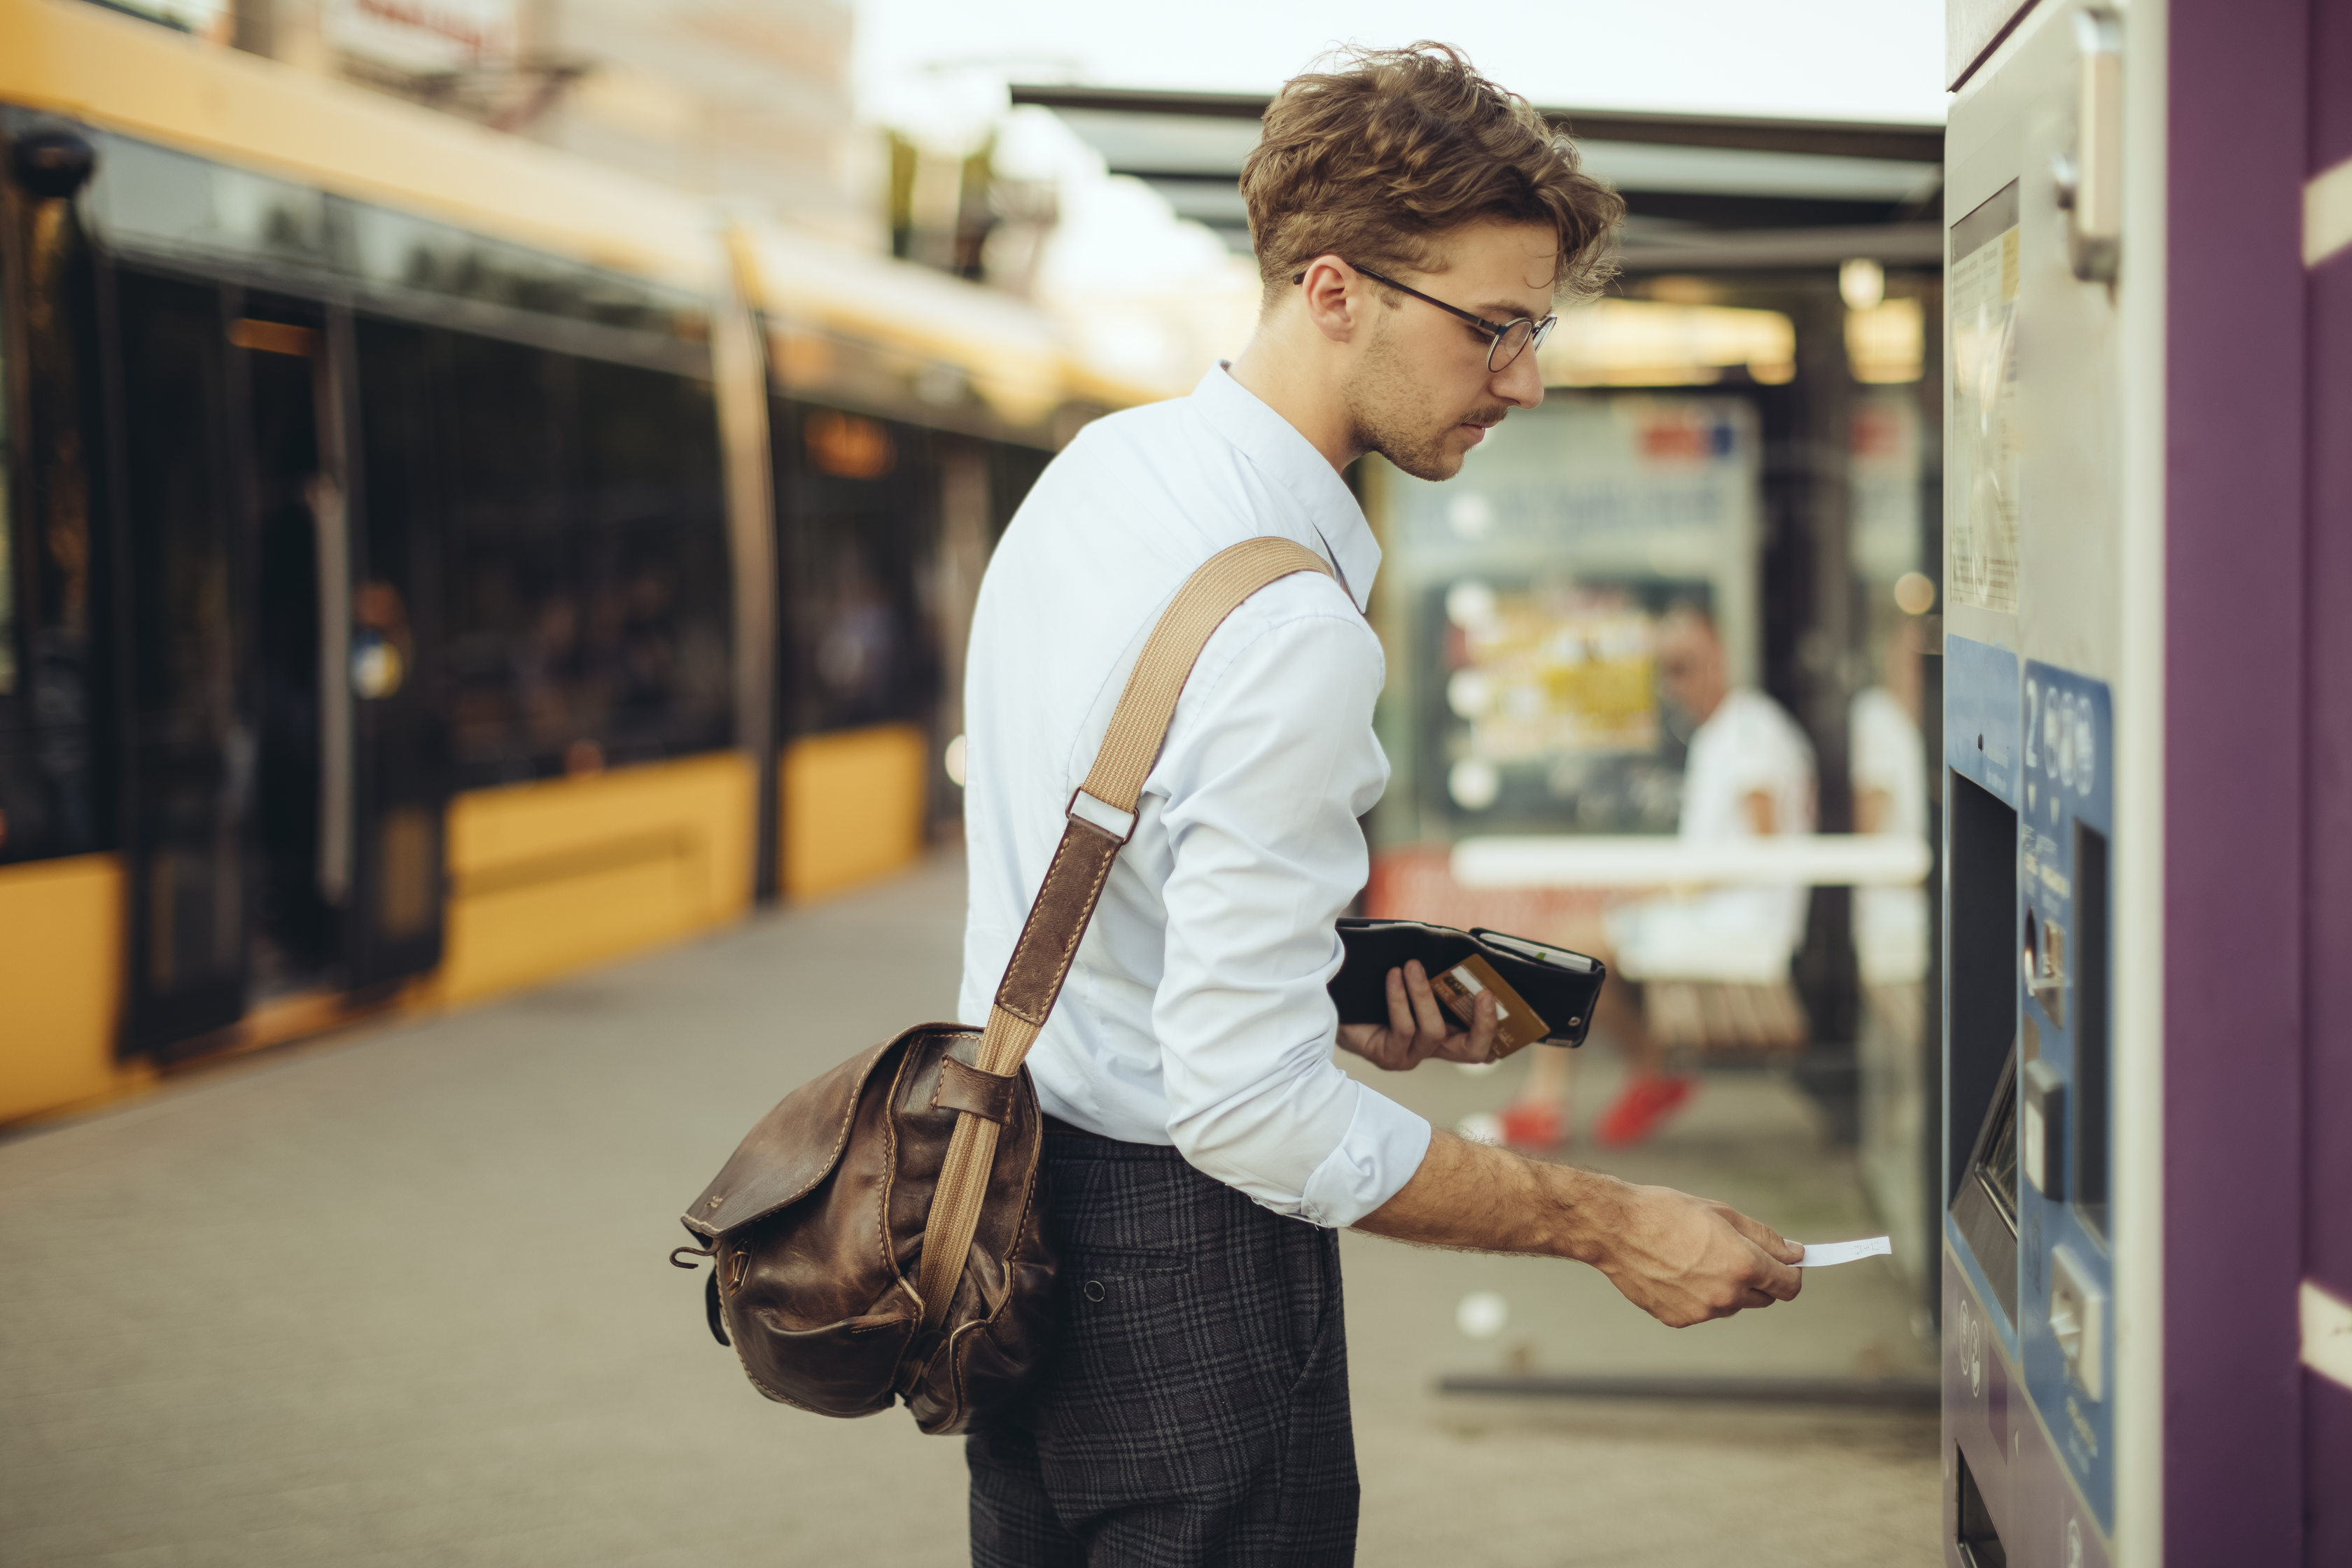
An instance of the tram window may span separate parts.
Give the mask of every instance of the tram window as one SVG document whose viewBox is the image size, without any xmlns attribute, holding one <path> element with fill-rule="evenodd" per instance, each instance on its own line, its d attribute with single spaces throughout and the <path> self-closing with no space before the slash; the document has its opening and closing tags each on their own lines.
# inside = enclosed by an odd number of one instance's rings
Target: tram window
<svg viewBox="0 0 2352 1568">
<path fill-rule="evenodd" d="M 68 220 L 51 245 L 30 248 L 16 281 L 20 310 L 21 338 L 0 343 L 0 864 L 70 855 L 103 847 L 108 840 L 96 795 L 101 728 L 96 678 L 98 642 L 92 618 L 104 595 L 94 586 L 96 531 L 84 465 L 101 447 L 84 424 L 90 413 L 80 367 L 87 363 L 87 302 L 77 230 Z"/>
<path fill-rule="evenodd" d="M 447 525 L 440 544 L 446 629 L 443 672 L 454 787 L 478 787 L 722 748 L 731 737 L 730 651 L 731 620 L 714 401 L 707 382 L 455 333 L 434 332 L 415 394 L 425 411 L 409 436 L 425 448 L 403 464 L 390 454 L 376 458 L 424 478 L 410 508 L 434 497 Z"/>
<path fill-rule="evenodd" d="M 10 499 L 9 449 L 10 446 L 8 351 L 5 323 L 0 323 L 0 702 L 16 696 L 19 662 L 16 647 L 16 595 L 14 566 L 15 535 L 13 529 Z M 19 721 L 13 714 L 5 721 L 6 733 L 13 734 Z M 0 274 L 0 298 L 5 298 L 5 276 Z M 0 839 L 0 853 L 5 853 L 5 839 Z"/>
<path fill-rule="evenodd" d="M 727 744 L 731 717 L 730 588 L 715 404 L 709 384 L 598 361 L 579 363 L 582 522 L 604 574 L 594 590 L 592 633 L 606 668 L 604 746 L 612 762 L 635 761 Z"/>
<path fill-rule="evenodd" d="M 33 739 L 19 694 L 18 609 L 15 554 L 16 544 L 11 509 L 8 347 L 5 329 L 0 327 L 0 863 L 11 858 L 10 827 L 37 820 L 41 789 L 30 758 Z M 5 298 L 5 279 L 0 279 L 0 298 Z"/>
<path fill-rule="evenodd" d="M 801 435 L 797 442 L 778 441 L 791 607 L 790 729 L 800 735 L 923 719 L 938 694 L 940 657 L 932 618 L 925 613 L 926 572 L 939 531 L 935 473 L 927 433 L 920 428 L 833 410 L 786 405 L 780 409 L 774 428 Z"/>
</svg>

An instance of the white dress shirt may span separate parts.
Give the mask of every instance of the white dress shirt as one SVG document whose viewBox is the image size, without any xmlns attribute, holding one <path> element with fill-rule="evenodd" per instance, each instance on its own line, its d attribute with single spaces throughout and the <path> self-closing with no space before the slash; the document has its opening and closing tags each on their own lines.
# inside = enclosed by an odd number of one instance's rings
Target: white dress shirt
<svg viewBox="0 0 2352 1568">
<path fill-rule="evenodd" d="M 1363 613 L 1381 552 L 1349 489 L 1308 440 L 1218 367 L 1189 396 L 1117 414 L 1090 425 L 1045 471 L 993 553 L 979 594 L 967 664 L 966 830 L 971 887 L 960 1018 L 981 1025 L 1129 672 L 1158 616 L 1190 574 L 1219 550 L 1259 535 L 1285 536 L 1321 554 L 1336 575 L 1296 574 L 1258 592 L 1212 636 L 1183 691 L 1165 747 L 1145 784 L 1135 835 L 1118 858 L 1051 1018 L 1026 1059 L 1046 1112 L 1108 1138 L 1176 1147 L 1193 1166 L 1272 1210 L 1327 1226 L 1346 1226 L 1387 1201 L 1421 1164 L 1431 1135 L 1427 1121 L 1344 1074 L 1333 1060 L 1337 1014 L 1325 988 L 1342 960 L 1334 923 L 1366 881 L 1369 854 L 1357 820 L 1381 795 L 1389 767 L 1370 728 L 1385 660 Z"/>
</svg>

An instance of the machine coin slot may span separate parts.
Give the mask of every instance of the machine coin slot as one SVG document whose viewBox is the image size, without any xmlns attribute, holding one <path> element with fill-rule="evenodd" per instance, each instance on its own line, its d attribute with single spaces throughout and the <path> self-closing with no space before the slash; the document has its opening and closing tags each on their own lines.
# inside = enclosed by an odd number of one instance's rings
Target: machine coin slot
<svg viewBox="0 0 2352 1568">
<path fill-rule="evenodd" d="M 2108 931 L 2109 910 L 2108 840 L 2105 834 L 2077 821 L 2074 832 L 2075 917 L 2078 929 L 2073 1110 L 2074 1201 L 2085 1226 L 2104 1239 L 2109 1229 L 2110 1017 Z"/>
<path fill-rule="evenodd" d="M 2046 1198 L 2062 1199 L 2064 1195 L 2065 1146 L 2065 1086 L 2063 1079 L 2048 1061 L 2037 1059 L 2025 1064 L 2021 1084 L 2020 1159 L 2024 1175 Z"/>
<path fill-rule="evenodd" d="M 2007 1553 L 1980 1491 L 1973 1479 L 1965 1452 L 1955 1447 L 1954 1454 L 1957 1475 L 1956 1539 L 1961 1561 L 1974 1568 L 2007 1568 Z"/>
</svg>

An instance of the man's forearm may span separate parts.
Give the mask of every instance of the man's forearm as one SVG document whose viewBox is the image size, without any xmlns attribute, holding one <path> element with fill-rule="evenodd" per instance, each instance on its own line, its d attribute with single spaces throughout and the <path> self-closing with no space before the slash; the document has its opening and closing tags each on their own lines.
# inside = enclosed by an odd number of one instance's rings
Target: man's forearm
<svg viewBox="0 0 2352 1568">
<path fill-rule="evenodd" d="M 1530 1159 L 1437 1131 L 1423 1163 L 1402 1188 L 1355 1226 L 1370 1233 L 1409 1243 L 1472 1251 L 1548 1256 L 1597 1264 L 1604 1249 L 1601 1239 L 1622 1226 L 1630 1187 L 1614 1177 Z"/>
</svg>

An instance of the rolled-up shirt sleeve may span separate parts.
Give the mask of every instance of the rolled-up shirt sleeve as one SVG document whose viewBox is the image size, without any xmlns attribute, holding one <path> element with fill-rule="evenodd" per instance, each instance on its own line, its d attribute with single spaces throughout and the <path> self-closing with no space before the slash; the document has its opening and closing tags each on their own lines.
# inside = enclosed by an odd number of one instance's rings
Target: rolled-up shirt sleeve
<svg viewBox="0 0 2352 1568">
<path fill-rule="evenodd" d="M 1219 642 L 1245 629 L 1230 626 L 1211 643 L 1149 789 L 1161 795 L 1173 868 L 1165 887 L 1165 964 L 1153 1009 L 1173 1143 L 1194 1167 L 1274 1211 L 1331 1227 L 1349 1226 L 1388 1201 L 1421 1165 L 1432 1136 L 1429 1122 L 1344 1073 L 1332 1058 L 1338 1016 L 1326 987 L 1341 961 L 1334 923 L 1365 882 L 1369 858 L 1358 819 L 1378 798 L 1389 772 L 1370 723 L 1383 672 L 1377 641 L 1360 617 L 1308 612 L 1255 628 L 1218 668 Z"/>
</svg>

